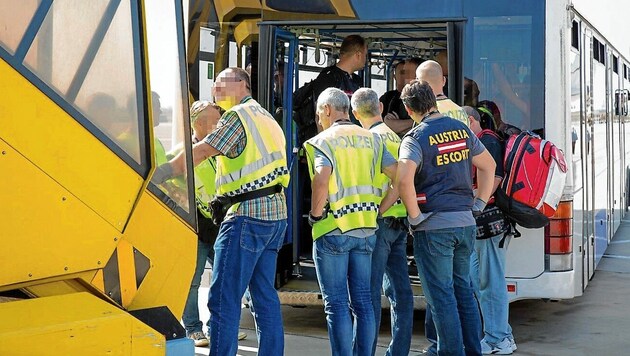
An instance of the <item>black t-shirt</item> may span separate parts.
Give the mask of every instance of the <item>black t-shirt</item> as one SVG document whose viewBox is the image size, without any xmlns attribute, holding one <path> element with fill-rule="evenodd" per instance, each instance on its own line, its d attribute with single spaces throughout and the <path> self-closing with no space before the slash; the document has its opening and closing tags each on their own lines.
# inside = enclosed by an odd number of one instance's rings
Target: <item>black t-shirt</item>
<svg viewBox="0 0 630 356">
<path fill-rule="evenodd" d="M 349 97 L 362 86 L 362 78 L 353 73 L 351 74 L 341 69 L 335 65 L 323 69 L 318 76 L 313 89 L 314 91 L 314 99 L 316 100 L 321 93 L 326 89 L 330 87 L 335 87 L 345 92 Z"/>
<path fill-rule="evenodd" d="M 351 74 L 341 69 L 335 65 L 323 69 L 318 76 L 313 85 L 314 102 L 316 103 L 318 96 L 326 89 L 332 87 L 338 88 L 347 94 L 349 99 L 351 99 L 352 94 L 362 86 L 363 81 L 359 76 L 353 73 Z M 354 117 L 350 109 L 349 115 L 352 122 L 358 125 L 361 125 Z"/>
<path fill-rule="evenodd" d="M 503 156 L 503 151 L 501 142 L 495 137 L 490 134 L 485 134 L 480 137 L 480 140 L 484 145 L 495 161 L 496 165 L 495 176 L 500 177 L 504 177 Z"/>
<path fill-rule="evenodd" d="M 383 103 L 383 110 L 382 117 L 384 118 L 386 114 L 391 113 L 396 113 L 399 119 L 404 120 L 412 119 L 408 114 L 401 99 L 400 100 L 401 93 L 397 90 L 394 89 L 387 92 L 382 95 L 379 100 Z"/>
</svg>

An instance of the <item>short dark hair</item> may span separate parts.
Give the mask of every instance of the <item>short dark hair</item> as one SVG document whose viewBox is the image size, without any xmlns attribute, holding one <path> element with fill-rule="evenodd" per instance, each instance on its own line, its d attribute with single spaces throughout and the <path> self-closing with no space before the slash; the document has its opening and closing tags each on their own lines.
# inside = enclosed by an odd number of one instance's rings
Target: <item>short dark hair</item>
<svg viewBox="0 0 630 356">
<path fill-rule="evenodd" d="M 236 80 L 243 81 L 246 83 L 246 88 L 251 91 L 251 81 L 249 73 L 244 69 L 237 67 L 230 67 L 226 69 L 229 69 L 233 74 L 234 72 L 234 77 Z"/>
<path fill-rule="evenodd" d="M 346 54 L 351 54 L 358 51 L 362 51 L 366 46 L 366 42 L 363 37 L 359 35 L 353 34 L 345 37 L 341 45 L 340 50 L 340 55 L 343 56 Z"/>
<path fill-rule="evenodd" d="M 437 107 L 436 98 L 428 82 L 420 80 L 413 80 L 403 88 L 401 95 L 401 99 L 406 107 L 407 107 L 412 111 L 419 114 L 423 114 L 429 112 L 430 109 Z"/>
</svg>

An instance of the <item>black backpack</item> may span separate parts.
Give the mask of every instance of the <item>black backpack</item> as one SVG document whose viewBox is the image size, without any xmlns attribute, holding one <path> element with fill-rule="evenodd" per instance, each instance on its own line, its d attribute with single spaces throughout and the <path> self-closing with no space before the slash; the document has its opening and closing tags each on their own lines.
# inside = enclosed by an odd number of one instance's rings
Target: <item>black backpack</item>
<svg viewBox="0 0 630 356">
<path fill-rule="evenodd" d="M 314 79 L 295 91 L 293 94 L 293 113 L 292 118 L 297 126 L 298 145 L 300 145 L 308 139 L 316 135 L 317 131 L 315 108 L 316 102 L 314 96 L 314 84 L 317 79 Z"/>
<path fill-rule="evenodd" d="M 339 75 L 339 69 L 332 66 L 323 69 L 318 77 L 302 86 L 293 93 L 293 113 L 292 117 L 297 126 L 298 145 L 300 145 L 310 138 L 314 136 L 318 133 L 317 128 L 315 111 L 316 107 L 317 95 L 327 88 L 334 87 L 344 89 L 344 78 Z"/>
</svg>

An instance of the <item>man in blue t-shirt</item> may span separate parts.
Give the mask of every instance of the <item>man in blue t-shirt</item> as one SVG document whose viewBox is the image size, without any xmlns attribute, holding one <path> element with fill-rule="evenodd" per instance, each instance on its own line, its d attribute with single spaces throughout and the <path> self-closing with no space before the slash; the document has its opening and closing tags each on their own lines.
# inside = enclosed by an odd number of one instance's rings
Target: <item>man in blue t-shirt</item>
<svg viewBox="0 0 630 356">
<path fill-rule="evenodd" d="M 470 258 L 475 237 L 476 226 L 473 214 L 482 212 L 491 193 L 495 167 L 494 160 L 481 143 L 464 123 L 438 113 L 436 99 L 429 84 L 423 81 L 414 81 L 403 88 L 401 97 L 409 115 L 419 124 L 403 138 L 400 149 L 396 185 L 408 213 L 410 229 L 414 236 L 414 254 L 420 278 L 428 305 L 432 313 L 438 337 L 437 353 L 452 355 L 475 354 L 481 354 L 480 344 L 481 322 L 470 279 Z M 476 196 L 473 194 L 471 173 L 473 165 L 477 168 L 479 185 Z"/>
</svg>

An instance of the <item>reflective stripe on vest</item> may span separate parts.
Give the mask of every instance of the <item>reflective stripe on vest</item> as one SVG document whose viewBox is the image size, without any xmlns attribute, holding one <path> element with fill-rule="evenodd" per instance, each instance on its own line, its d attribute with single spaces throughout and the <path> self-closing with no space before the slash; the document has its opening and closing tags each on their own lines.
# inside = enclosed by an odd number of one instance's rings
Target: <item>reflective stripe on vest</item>
<svg viewBox="0 0 630 356">
<path fill-rule="evenodd" d="M 383 144 L 390 154 L 398 161 L 398 153 L 401 140 L 399 136 L 391 130 L 388 126 L 381 122 L 370 127 L 370 131 L 379 135 Z M 408 215 L 405 207 L 399 198 L 387 211 L 383 213 L 383 217 L 405 217 Z M 382 173 L 380 173 L 377 178 L 382 185 L 382 190 L 381 199 L 378 203 L 380 204 L 385 193 L 391 184 L 389 177 Z"/>
<path fill-rule="evenodd" d="M 314 240 L 338 228 L 342 233 L 359 228 L 376 228 L 376 218 L 378 214 L 378 206 L 382 191 L 382 186 L 374 179 L 379 172 L 382 163 L 383 145 L 375 145 L 376 141 L 372 133 L 354 124 L 344 123 L 336 124 L 309 140 L 304 144 L 308 157 L 309 171 L 312 179 L 314 175 L 314 159 L 315 149 L 320 150 L 331 162 L 333 167 L 328 186 L 328 194 L 329 210 L 326 218 L 314 224 L 312 232 Z"/>
<path fill-rule="evenodd" d="M 286 156 L 286 145 L 284 133 L 272 116 L 254 100 L 250 98 L 247 102 L 238 105 L 230 110 L 236 113 L 243 127 L 246 137 L 246 146 L 238 157 L 231 158 L 221 155 L 217 156 L 217 175 L 216 182 L 218 194 L 231 196 L 279 184 L 287 188 L 289 181 L 289 174 Z"/>
</svg>

